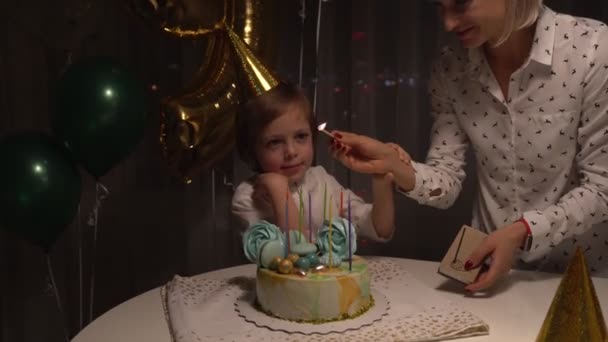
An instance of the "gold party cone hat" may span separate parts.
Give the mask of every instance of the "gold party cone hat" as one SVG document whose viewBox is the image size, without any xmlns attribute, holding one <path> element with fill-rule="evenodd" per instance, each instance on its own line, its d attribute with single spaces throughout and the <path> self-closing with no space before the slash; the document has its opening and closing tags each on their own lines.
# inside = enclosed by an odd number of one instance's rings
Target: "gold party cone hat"
<svg viewBox="0 0 608 342">
<path fill-rule="evenodd" d="M 605 323 L 592 281 L 590 277 L 584 255 L 580 248 L 577 248 L 575 254 L 571 260 L 561 281 L 536 341 L 567 341 L 571 342 L 582 341 L 608 341 Z"/>
<path fill-rule="evenodd" d="M 231 29 L 226 26 L 226 30 L 236 56 L 236 67 L 239 81 L 241 85 L 241 89 L 246 100 L 264 93 L 278 85 L 279 81 L 261 61 L 257 57 L 249 48 L 245 42 Z"/>
</svg>

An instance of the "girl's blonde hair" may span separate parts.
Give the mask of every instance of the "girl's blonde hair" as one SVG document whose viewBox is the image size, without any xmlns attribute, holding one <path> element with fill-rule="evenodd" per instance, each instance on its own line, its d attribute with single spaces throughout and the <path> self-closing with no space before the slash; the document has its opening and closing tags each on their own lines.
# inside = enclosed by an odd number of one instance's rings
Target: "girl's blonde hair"
<svg viewBox="0 0 608 342">
<path fill-rule="evenodd" d="M 500 37 L 493 45 L 498 46 L 506 41 L 513 32 L 533 25 L 539 16 L 542 6 L 543 0 L 506 0 L 506 9 L 505 24 L 503 28 L 503 31 Z"/>
</svg>

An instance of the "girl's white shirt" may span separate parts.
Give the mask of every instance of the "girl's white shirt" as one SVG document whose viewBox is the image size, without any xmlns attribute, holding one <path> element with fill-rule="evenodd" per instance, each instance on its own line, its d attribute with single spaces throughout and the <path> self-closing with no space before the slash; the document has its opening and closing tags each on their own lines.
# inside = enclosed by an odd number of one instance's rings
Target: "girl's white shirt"
<svg viewBox="0 0 608 342">
<path fill-rule="evenodd" d="M 338 216 L 340 205 L 340 194 L 342 191 L 343 205 L 343 212 L 341 216 L 348 219 L 348 199 L 350 195 L 351 222 L 355 225 L 358 236 L 366 237 L 373 240 L 383 242 L 390 240 L 381 238 L 377 234 L 372 221 L 372 204 L 366 202 L 359 196 L 349 189 L 345 189 L 342 185 L 321 166 L 309 167 L 303 178 L 302 184 L 292 187 L 290 191 L 297 208 L 303 207 L 303 228 L 313 227 L 313 233 L 322 225 L 324 212 L 323 208 L 325 187 L 327 189 L 325 218 L 329 220 L 329 206 L 332 206 L 332 214 L 334 218 Z M 273 211 L 257 208 L 252 198 L 254 178 L 240 183 L 232 197 L 232 211 L 241 221 L 243 230 L 252 224 L 265 219 L 270 222 L 275 222 Z M 302 192 L 302 201 L 300 202 L 299 190 Z M 278 226 L 283 227 L 284 225 L 278 222 Z"/>
</svg>

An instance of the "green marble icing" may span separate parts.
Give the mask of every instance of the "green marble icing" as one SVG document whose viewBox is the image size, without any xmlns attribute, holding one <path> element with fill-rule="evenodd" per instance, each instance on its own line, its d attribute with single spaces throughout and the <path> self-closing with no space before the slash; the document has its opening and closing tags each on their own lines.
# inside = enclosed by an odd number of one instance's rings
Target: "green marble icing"
<svg viewBox="0 0 608 342">
<path fill-rule="evenodd" d="M 256 309 L 272 317 L 284 320 L 300 323 L 315 324 L 322 324 L 356 318 L 360 316 L 366 312 L 375 305 L 375 301 L 373 297 L 374 296 L 370 296 L 370 300 L 368 305 L 361 307 L 358 311 L 351 315 L 343 314 L 335 318 L 322 320 L 317 319 L 309 320 L 302 320 L 286 319 L 282 317 L 276 315 L 269 311 L 263 309 L 260 304 L 256 300 L 255 305 Z M 318 317 L 318 311 L 317 314 Z"/>
</svg>

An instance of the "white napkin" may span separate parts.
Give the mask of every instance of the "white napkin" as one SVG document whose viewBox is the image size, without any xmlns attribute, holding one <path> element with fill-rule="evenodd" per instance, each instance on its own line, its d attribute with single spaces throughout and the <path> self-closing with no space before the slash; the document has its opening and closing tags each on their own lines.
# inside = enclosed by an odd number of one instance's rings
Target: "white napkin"
<svg viewBox="0 0 608 342">
<path fill-rule="evenodd" d="M 374 259 L 369 264 L 372 275 L 372 287 L 384 294 L 390 302 L 389 315 L 370 326 L 338 334 L 321 335 L 317 334 L 307 335 L 268 330 L 247 322 L 235 311 L 235 301 L 248 290 L 253 290 L 254 279 L 242 277 L 219 279 L 211 279 L 205 274 L 189 278 L 177 276 L 161 289 L 166 316 L 174 342 L 225 341 L 323 341 L 330 337 L 332 341 L 432 341 L 489 334 L 489 328 L 485 322 L 441 297 L 437 292 L 421 283 L 401 267 L 392 261 L 384 259 Z M 279 325 L 284 321 L 277 320 Z"/>
<path fill-rule="evenodd" d="M 225 280 L 207 279 L 202 276 L 188 278 L 177 276 L 162 288 L 163 301 L 172 336 L 175 342 L 183 342 L 213 340 L 217 340 L 221 337 L 230 336 L 255 327 L 239 318 L 234 309 L 234 303 L 237 297 L 243 294 L 247 282 L 251 283 L 253 278 L 240 278 L 238 282 L 229 282 Z"/>
</svg>

